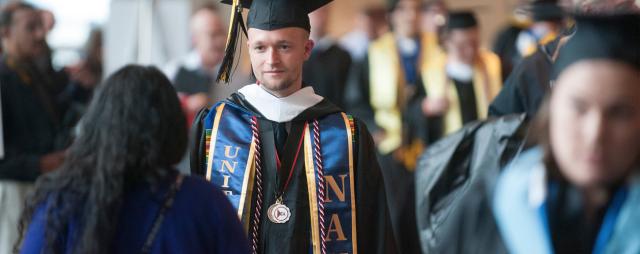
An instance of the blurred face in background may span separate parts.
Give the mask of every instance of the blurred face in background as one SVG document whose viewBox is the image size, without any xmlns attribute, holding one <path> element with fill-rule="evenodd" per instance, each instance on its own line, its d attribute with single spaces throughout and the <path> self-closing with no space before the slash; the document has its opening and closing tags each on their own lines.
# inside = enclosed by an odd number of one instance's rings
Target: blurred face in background
<svg viewBox="0 0 640 254">
<path fill-rule="evenodd" d="M 205 9 L 201 9 L 194 14 L 191 21 L 191 25 L 192 41 L 195 49 L 201 57 L 202 65 L 210 69 L 215 68 L 223 59 L 226 42 L 226 31 L 218 14 L 211 10 Z"/>
<path fill-rule="evenodd" d="M 21 59 L 32 59 L 38 57 L 44 53 L 46 43 L 45 38 L 46 33 L 42 23 L 41 16 L 39 12 L 35 10 L 24 8 L 22 8 L 15 11 L 12 18 L 12 23 L 6 28 L 2 32 L 4 52 L 14 57 Z"/>
<path fill-rule="evenodd" d="M 463 63 L 469 65 L 473 65 L 477 57 L 479 50 L 480 41 L 478 27 L 471 27 L 473 28 L 457 29 L 453 29 L 445 35 L 444 46 L 450 59 L 457 62 Z"/>
<path fill-rule="evenodd" d="M 562 174 L 574 185 L 585 188 L 610 186 L 624 179 L 638 164 L 640 156 L 640 71 L 628 65 L 608 60 L 584 60 L 567 67 L 558 78 L 550 99 L 549 137 L 553 156 Z"/>
<path fill-rule="evenodd" d="M 363 31 L 366 33 L 369 40 L 375 40 L 383 34 L 388 32 L 389 26 L 388 27 L 387 13 L 385 9 L 381 7 L 369 7 L 359 13 L 356 17 L 355 24 L 358 30 Z"/>
<path fill-rule="evenodd" d="M 311 38 L 316 41 L 320 39 L 326 35 L 327 31 L 327 24 L 328 26 L 330 7 L 326 5 L 310 13 L 309 17 L 311 29 Z"/>
<path fill-rule="evenodd" d="M 398 35 L 405 37 L 412 37 L 418 35 L 419 31 L 420 14 L 421 2 L 418 0 L 400 0 L 396 5 L 390 15 L 391 22 L 393 31 Z"/>
<path fill-rule="evenodd" d="M 439 27 L 443 26 L 446 23 L 447 11 L 446 7 L 443 2 L 439 1 L 430 5 L 422 10 L 421 19 L 421 30 L 424 32 L 433 33 L 437 33 Z"/>
</svg>

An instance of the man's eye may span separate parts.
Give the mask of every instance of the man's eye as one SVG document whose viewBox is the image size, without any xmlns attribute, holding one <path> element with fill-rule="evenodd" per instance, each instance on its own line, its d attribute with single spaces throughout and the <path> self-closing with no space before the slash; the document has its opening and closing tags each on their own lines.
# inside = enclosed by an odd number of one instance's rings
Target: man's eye
<svg viewBox="0 0 640 254">
<path fill-rule="evenodd" d="M 265 47 L 263 46 L 256 46 L 255 45 L 254 50 L 259 51 L 263 51 Z"/>
<path fill-rule="evenodd" d="M 280 49 L 285 50 L 289 49 L 291 47 L 288 45 L 280 45 Z"/>
</svg>

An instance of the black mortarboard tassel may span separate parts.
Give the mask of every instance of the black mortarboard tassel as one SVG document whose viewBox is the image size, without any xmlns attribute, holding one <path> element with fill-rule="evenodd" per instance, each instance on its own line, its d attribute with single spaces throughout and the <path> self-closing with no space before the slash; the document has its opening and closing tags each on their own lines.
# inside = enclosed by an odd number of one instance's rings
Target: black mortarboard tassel
<svg viewBox="0 0 640 254">
<path fill-rule="evenodd" d="M 233 5 L 228 39 L 224 58 L 216 79 L 217 82 L 221 81 L 228 83 L 230 79 L 238 38 L 240 36 L 238 27 L 241 27 L 246 36 L 246 29 L 242 17 L 242 8 L 248 8 L 247 27 L 270 31 L 288 27 L 298 27 L 310 31 L 310 26 L 308 14 L 332 1 L 330 0 L 222 0 L 221 3 Z"/>
<path fill-rule="evenodd" d="M 247 33 L 243 18 L 242 17 L 243 4 L 250 1 L 231 0 L 232 8 L 231 18 L 228 32 L 227 39 L 224 56 L 216 78 L 216 82 L 220 82 L 229 83 L 233 66 L 235 56 L 235 52 L 237 48 L 237 41 L 241 35 L 239 32 L 240 27 L 246 36 Z M 222 1 L 225 3 L 229 1 Z"/>
<path fill-rule="evenodd" d="M 579 61 L 593 59 L 607 59 L 625 63 L 635 68 L 640 69 L 640 14 L 626 14 L 622 15 L 594 16 L 576 16 L 576 31 L 570 38 L 567 43 L 560 48 L 558 57 L 554 64 L 554 77 L 556 77 L 565 69 L 569 66 Z"/>
<path fill-rule="evenodd" d="M 457 11 L 455 12 L 450 12 L 448 17 L 446 26 L 448 30 L 455 29 L 463 29 L 467 28 L 476 27 L 477 25 L 477 21 L 473 13 L 469 11 Z"/>
</svg>

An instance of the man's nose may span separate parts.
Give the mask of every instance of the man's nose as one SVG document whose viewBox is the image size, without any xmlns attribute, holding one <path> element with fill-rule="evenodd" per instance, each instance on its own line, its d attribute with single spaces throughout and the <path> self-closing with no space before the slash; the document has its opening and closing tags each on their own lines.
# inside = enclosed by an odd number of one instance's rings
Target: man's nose
<svg viewBox="0 0 640 254">
<path fill-rule="evenodd" d="M 280 57 L 278 53 L 275 49 L 272 48 L 268 50 L 267 55 L 267 63 L 270 64 L 278 64 L 280 61 Z"/>
</svg>

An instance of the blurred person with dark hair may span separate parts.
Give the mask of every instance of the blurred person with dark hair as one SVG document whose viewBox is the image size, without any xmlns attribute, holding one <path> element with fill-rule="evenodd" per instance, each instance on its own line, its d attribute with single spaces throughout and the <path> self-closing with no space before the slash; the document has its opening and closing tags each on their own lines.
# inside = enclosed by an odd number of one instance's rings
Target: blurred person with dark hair
<svg viewBox="0 0 640 254">
<path fill-rule="evenodd" d="M 248 253 L 248 243 L 233 209 L 220 190 L 199 178 L 180 175 L 172 166 L 181 159 L 187 144 L 187 132 L 185 119 L 175 92 L 169 80 L 155 67 L 127 66 L 114 73 L 99 88 L 80 125 L 77 139 L 69 149 L 67 159 L 58 171 L 43 176 L 37 181 L 35 191 L 28 201 L 26 210 L 21 220 L 21 227 L 24 234 L 20 253 Z"/>
<path fill-rule="evenodd" d="M 537 129 L 539 147 L 525 153 L 508 167 L 497 182 L 493 205 L 499 230 L 504 234 L 505 244 L 511 252 L 531 251 L 538 253 L 640 253 L 640 244 L 637 240 L 640 235 L 640 205 L 640 59 L 640 14 L 619 16 L 577 17 L 577 31 L 561 50 L 553 67 L 555 82 L 549 97 L 539 116 Z"/>
<path fill-rule="evenodd" d="M 181 99 L 187 118 L 189 125 L 196 112 L 210 103 L 209 97 L 213 86 L 215 84 L 215 76 L 223 59 L 226 39 L 227 36 L 224 23 L 221 19 L 218 7 L 211 3 L 198 7 L 191 16 L 190 27 L 192 43 L 194 48 L 188 55 L 176 62 L 169 63 L 164 70 L 165 74 L 171 79 Z"/>
<path fill-rule="evenodd" d="M 328 36 L 327 31 L 331 8 L 332 6 L 328 5 L 320 8 L 309 14 L 311 29 L 310 33 L 311 38 L 315 43 L 308 60 L 304 62 L 302 79 L 304 84 L 312 86 L 318 95 L 322 96 L 341 108 L 345 108 L 345 92 L 352 62 L 350 54 L 335 42 Z"/>
<path fill-rule="evenodd" d="M 487 110 L 489 103 L 499 91 L 502 85 L 501 78 L 500 60 L 496 55 L 487 50 L 480 48 L 480 28 L 474 14 L 468 11 L 456 11 L 448 14 L 447 23 L 443 28 L 439 37 L 445 52 L 438 54 L 433 54 L 431 64 L 425 67 L 426 92 L 427 96 L 422 103 L 422 113 L 430 118 L 428 125 L 430 137 L 434 141 L 443 136 L 453 133 L 466 124 L 487 117 Z"/>
<path fill-rule="evenodd" d="M 56 97 L 63 88 L 40 73 L 36 65 L 36 60 L 45 53 L 45 32 L 39 11 L 30 4 L 19 2 L 10 2 L 0 9 L 0 35 L 2 39 L 3 54 L 0 63 L 0 81 L 2 109 L 2 116 L 5 156 L 0 161 L 0 216 L 0 253 L 9 253 L 18 235 L 17 226 L 18 218 L 22 212 L 22 206 L 26 192 L 30 189 L 33 182 L 40 174 L 57 169 L 65 158 L 63 150 L 67 146 L 66 133 L 62 126 L 63 109 Z"/>
</svg>

